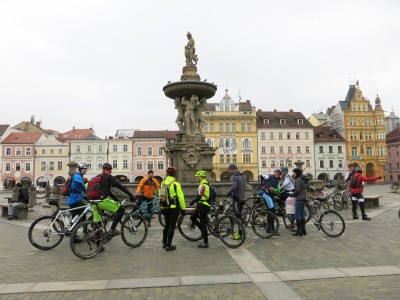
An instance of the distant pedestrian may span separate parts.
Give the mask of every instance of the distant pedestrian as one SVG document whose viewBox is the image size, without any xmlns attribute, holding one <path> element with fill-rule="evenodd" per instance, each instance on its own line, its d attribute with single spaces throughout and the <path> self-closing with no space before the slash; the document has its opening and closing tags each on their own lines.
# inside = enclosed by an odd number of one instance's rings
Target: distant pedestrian
<svg viewBox="0 0 400 300">
<path fill-rule="evenodd" d="M 350 186 L 349 190 L 351 194 L 352 198 L 352 209 L 353 219 L 360 219 L 357 215 L 357 208 L 359 204 L 362 216 L 362 219 L 367 221 L 372 220 L 365 214 L 365 204 L 363 194 L 363 182 L 367 181 L 375 181 L 383 178 L 381 177 L 366 177 L 362 175 L 362 167 L 357 167 L 354 174 L 350 177 L 349 182 L 350 180 Z"/>
<path fill-rule="evenodd" d="M 8 205 L 8 220 L 17 219 L 18 219 L 18 208 L 21 208 L 27 206 L 29 202 L 29 194 L 27 188 L 23 187 L 21 183 L 20 182 L 16 184 L 18 195 L 17 202 L 13 202 Z"/>
<path fill-rule="evenodd" d="M 227 197 L 232 196 L 235 215 L 242 221 L 243 221 L 242 212 L 242 208 L 244 204 L 246 199 L 245 200 L 246 177 L 240 172 L 235 164 L 231 164 L 228 168 L 229 173 L 232 175 L 231 178 L 231 183 L 232 183 L 230 188 L 226 194 Z"/>
</svg>

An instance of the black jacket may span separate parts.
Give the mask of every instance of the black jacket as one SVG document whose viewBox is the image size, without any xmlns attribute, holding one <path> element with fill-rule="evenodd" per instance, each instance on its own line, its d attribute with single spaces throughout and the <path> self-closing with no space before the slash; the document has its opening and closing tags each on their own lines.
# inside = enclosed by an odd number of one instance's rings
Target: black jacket
<svg viewBox="0 0 400 300">
<path fill-rule="evenodd" d="M 27 204 L 29 203 L 29 194 L 27 189 L 26 188 L 22 188 L 19 190 L 18 197 L 18 202 L 21 202 Z"/>
<path fill-rule="evenodd" d="M 104 174 L 101 179 L 100 184 L 100 189 L 102 194 L 105 198 L 110 196 L 112 198 L 116 200 L 118 200 L 117 199 L 113 193 L 112 193 L 110 188 L 115 187 L 119 189 L 129 196 L 131 199 L 134 198 L 133 194 L 126 188 L 119 183 L 112 175 L 108 174 Z"/>
</svg>

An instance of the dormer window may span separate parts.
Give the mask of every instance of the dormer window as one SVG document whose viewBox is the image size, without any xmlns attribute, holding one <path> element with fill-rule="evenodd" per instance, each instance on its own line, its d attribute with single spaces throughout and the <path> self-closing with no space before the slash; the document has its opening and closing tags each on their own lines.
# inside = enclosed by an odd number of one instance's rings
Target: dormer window
<svg viewBox="0 0 400 300">
<path fill-rule="evenodd" d="M 286 119 L 282 118 L 284 119 L 280 119 L 280 124 L 282 125 L 286 124 Z"/>
<path fill-rule="evenodd" d="M 303 119 L 298 119 L 297 122 L 298 123 L 296 124 L 303 125 Z"/>
<path fill-rule="evenodd" d="M 269 119 L 263 119 L 263 124 L 269 124 Z"/>
</svg>

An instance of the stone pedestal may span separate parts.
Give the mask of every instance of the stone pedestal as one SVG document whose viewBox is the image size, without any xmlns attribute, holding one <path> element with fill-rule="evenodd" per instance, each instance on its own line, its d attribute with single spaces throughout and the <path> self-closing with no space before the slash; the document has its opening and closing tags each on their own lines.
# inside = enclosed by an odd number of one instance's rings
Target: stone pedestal
<svg viewBox="0 0 400 300">
<path fill-rule="evenodd" d="M 196 183 L 195 173 L 199 170 L 206 170 L 209 174 L 213 167 L 213 157 L 215 154 L 215 149 L 205 142 L 203 137 L 200 135 L 182 135 L 178 142 L 172 145 L 169 149 L 172 155 L 173 164 L 177 169 L 176 177 L 179 182 L 186 183 Z M 209 175 L 207 179 L 210 183 L 213 181 Z"/>
</svg>

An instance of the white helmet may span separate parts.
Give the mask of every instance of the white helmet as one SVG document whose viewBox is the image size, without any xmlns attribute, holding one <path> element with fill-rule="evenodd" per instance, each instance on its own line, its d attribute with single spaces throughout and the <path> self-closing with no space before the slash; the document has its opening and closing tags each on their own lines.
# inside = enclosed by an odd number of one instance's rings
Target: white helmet
<svg viewBox="0 0 400 300">
<path fill-rule="evenodd" d="M 79 163 L 77 167 L 78 167 L 79 170 L 86 169 L 88 169 L 88 166 L 84 163 Z"/>
</svg>

